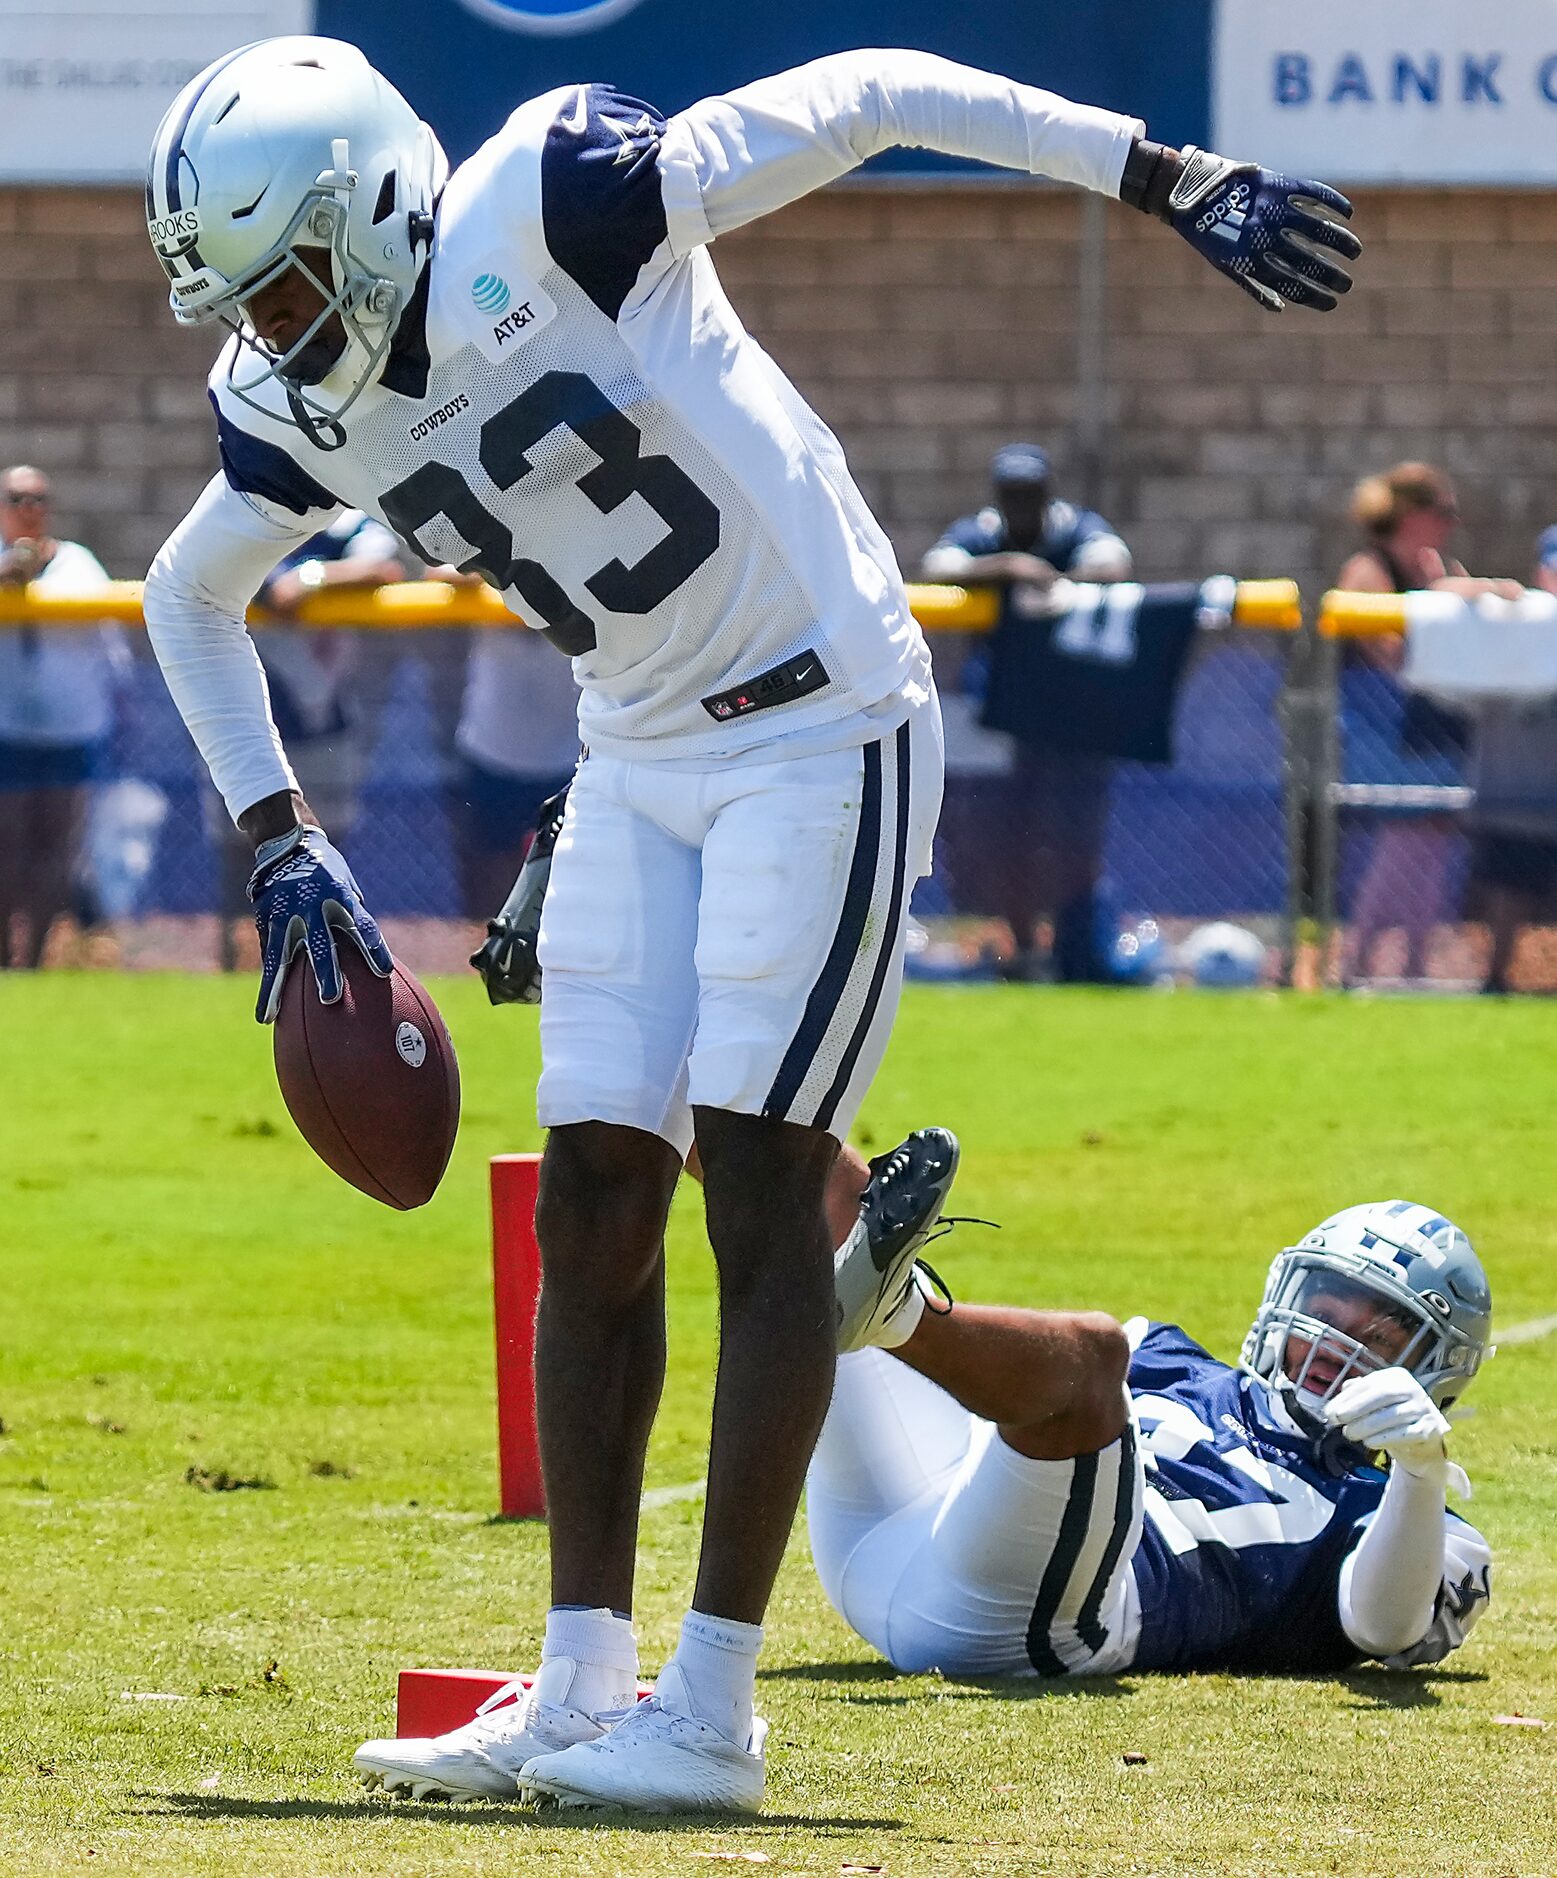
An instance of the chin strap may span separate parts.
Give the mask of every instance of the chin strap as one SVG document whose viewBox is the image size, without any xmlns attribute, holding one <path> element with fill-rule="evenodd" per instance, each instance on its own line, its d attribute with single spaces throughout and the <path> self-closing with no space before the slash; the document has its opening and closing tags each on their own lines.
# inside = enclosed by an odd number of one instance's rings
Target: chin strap
<svg viewBox="0 0 1557 1878">
<path fill-rule="evenodd" d="M 337 417 L 311 410 L 292 385 L 283 380 L 289 407 L 294 420 L 313 444 L 321 450 L 332 452 L 345 446 L 347 437 L 343 426 Z"/>
</svg>

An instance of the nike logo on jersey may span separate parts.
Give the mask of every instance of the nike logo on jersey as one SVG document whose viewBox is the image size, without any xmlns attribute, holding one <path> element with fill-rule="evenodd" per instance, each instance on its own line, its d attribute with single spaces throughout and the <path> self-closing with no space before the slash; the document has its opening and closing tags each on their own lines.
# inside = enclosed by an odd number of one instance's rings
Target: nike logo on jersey
<svg viewBox="0 0 1557 1878">
<path fill-rule="evenodd" d="M 584 136 L 588 125 L 588 87 L 579 86 L 573 109 L 559 119 L 560 126 L 564 131 L 574 135 Z"/>
<path fill-rule="evenodd" d="M 771 668 L 744 684 L 701 700 L 703 707 L 714 720 L 721 723 L 746 716 L 752 713 L 808 696 L 826 686 L 830 681 L 818 655 L 808 652 Z"/>
</svg>

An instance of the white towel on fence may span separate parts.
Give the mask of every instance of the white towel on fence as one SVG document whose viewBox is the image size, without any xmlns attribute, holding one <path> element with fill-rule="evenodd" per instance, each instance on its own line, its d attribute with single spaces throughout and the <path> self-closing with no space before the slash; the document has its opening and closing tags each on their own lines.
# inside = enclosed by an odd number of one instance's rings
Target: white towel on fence
<svg viewBox="0 0 1557 1878">
<path fill-rule="evenodd" d="M 1489 597 L 1472 602 L 1452 593 L 1425 591 L 1405 595 L 1407 628 L 1405 657 L 1400 676 L 1404 686 L 1451 704 L 1470 705 L 1489 699 L 1539 700 L 1557 695 L 1557 596 L 1541 590 L 1527 590 L 1518 602 Z"/>
</svg>

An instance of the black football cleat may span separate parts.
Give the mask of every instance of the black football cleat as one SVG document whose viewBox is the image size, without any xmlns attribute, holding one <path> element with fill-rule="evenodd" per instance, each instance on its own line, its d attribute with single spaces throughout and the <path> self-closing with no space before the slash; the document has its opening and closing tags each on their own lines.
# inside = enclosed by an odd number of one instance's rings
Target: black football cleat
<svg viewBox="0 0 1557 1878">
<path fill-rule="evenodd" d="M 938 1221 L 956 1175 L 960 1150 L 956 1137 L 948 1129 L 932 1128 L 913 1132 L 899 1146 L 869 1162 L 871 1178 L 863 1197 L 859 1225 L 835 1258 L 835 1287 L 838 1303 L 837 1348 L 844 1353 L 871 1346 L 893 1349 L 911 1336 L 924 1307 L 916 1270 L 917 1256 Z"/>
</svg>

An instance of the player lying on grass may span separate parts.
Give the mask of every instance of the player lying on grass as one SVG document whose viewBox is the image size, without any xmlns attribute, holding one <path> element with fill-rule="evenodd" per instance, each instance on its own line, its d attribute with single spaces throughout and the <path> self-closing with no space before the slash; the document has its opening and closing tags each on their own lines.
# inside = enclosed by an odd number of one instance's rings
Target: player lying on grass
<svg viewBox="0 0 1557 1878">
<path fill-rule="evenodd" d="M 929 659 L 888 540 L 859 495 L 837 441 L 740 325 L 706 253 L 712 242 L 901 144 L 925 147 L 1077 184 L 1156 216 L 1263 307 L 1329 310 L 1350 286 L 1349 204 L 1325 186 L 1145 139 L 1143 123 L 916 52 L 845 52 L 699 103 L 670 118 L 604 84 L 573 84 L 531 99 L 452 176 L 430 129 L 353 47 L 323 38 L 281 38 L 227 54 L 185 87 L 155 135 L 147 182 L 148 230 L 179 322 L 223 321 L 233 330 L 209 378 L 223 467 L 163 549 L 145 585 L 146 620 L 169 686 L 234 819 L 257 846 L 250 888 L 264 951 L 258 1015 L 274 1018 L 288 965 L 305 947 L 324 999 L 340 996 L 337 933 L 384 972 L 390 958 L 345 859 L 315 824 L 274 730 L 243 607 L 272 566 L 348 504 L 385 522 L 426 561 L 481 575 L 575 662 L 586 761 L 571 791 L 538 949 L 546 973 L 538 1112 L 549 1133 L 541 1184 L 537 1397 L 552 1557 L 552 1603 L 539 1677 L 511 1732 L 507 1755 L 538 1797 L 657 1810 L 760 1805 L 765 1727 L 752 1713 L 761 1624 L 832 1386 L 832 1253 L 824 1202 L 836 1155 L 885 1050 L 899 993 L 908 895 L 928 862 L 941 785 L 941 739 Z M 665 1369 L 662 1235 L 671 1194 L 695 1140 L 720 1288 L 720 1342 L 703 1539 L 691 1610 L 652 1701 L 609 1723 L 639 1671 L 631 1615 L 641 1473 Z"/>
<path fill-rule="evenodd" d="M 1446 1507 L 1446 1487 L 1469 1488 L 1446 1456 L 1447 1410 L 1485 1355 L 1491 1315 L 1487 1280 L 1465 1234 L 1427 1207 L 1396 1201 L 1347 1207 L 1277 1257 L 1237 1367 L 1217 1361 L 1174 1324 L 933 1300 L 908 1243 L 882 1274 L 859 1243 L 840 1255 L 838 1287 L 846 1308 L 835 1396 L 809 1473 L 807 1503 L 815 1563 L 828 1599 L 863 1638 L 901 1669 L 964 1675 L 1091 1675 L 1140 1670 L 1336 1673 L 1370 1658 L 1395 1668 L 1435 1662 L 1460 1645 L 1490 1599 L 1490 1551 L 1482 1535 Z M 924 1182 L 920 1216 L 932 1215 L 945 1189 L 933 1176 Z"/>
</svg>

